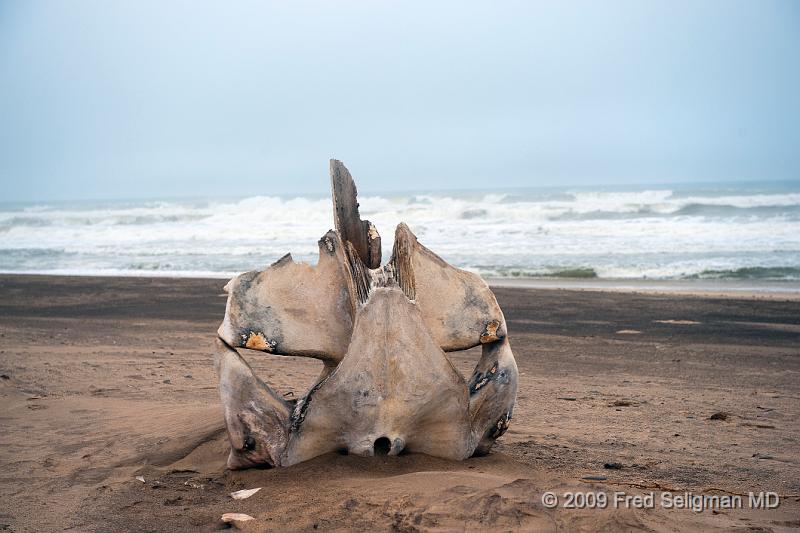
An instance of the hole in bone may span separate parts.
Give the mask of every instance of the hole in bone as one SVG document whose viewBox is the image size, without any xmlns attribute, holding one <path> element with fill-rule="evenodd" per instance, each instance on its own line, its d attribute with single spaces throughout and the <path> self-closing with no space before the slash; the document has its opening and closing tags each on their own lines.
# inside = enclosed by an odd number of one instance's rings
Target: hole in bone
<svg viewBox="0 0 800 533">
<path fill-rule="evenodd" d="M 391 441 L 386 437 L 381 437 L 376 439 L 374 443 L 374 455 L 387 455 L 391 449 Z"/>
</svg>

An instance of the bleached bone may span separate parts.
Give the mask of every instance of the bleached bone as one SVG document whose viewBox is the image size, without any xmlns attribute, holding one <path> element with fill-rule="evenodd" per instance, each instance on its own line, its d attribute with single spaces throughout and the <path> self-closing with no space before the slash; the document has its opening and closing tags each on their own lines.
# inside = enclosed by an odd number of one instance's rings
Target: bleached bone
<svg viewBox="0 0 800 533">
<path fill-rule="evenodd" d="M 294 464 L 330 451 L 343 450 L 360 455 L 386 454 L 395 455 L 404 449 L 452 459 L 464 459 L 472 453 L 468 406 L 469 400 L 466 384 L 425 328 L 419 310 L 397 286 L 376 288 L 357 315 L 352 340 L 346 356 L 335 370 L 310 393 L 300 400 L 292 413 L 291 436 L 284 464 Z"/>
<path fill-rule="evenodd" d="M 507 333 L 504 316 L 493 294 L 484 280 L 475 274 L 451 266 L 433 252 L 418 242 L 416 237 L 405 224 L 401 223 L 396 229 L 395 243 L 400 242 L 409 249 L 409 257 L 417 303 L 426 325 L 441 348 L 446 351 L 452 351 L 468 349 L 483 343 L 489 343 L 505 338 Z"/>
<path fill-rule="evenodd" d="M 293 407 L 256 377 L 248 363 L 234 350 L 217 338 L 215 364 L 219 379 L 219 387 L 225 422 L 231 446 L 231 451 L 227 462 L 229 469 L 239 469 L 254 466 L 278 466 L 288 441 L 288 421 Z"/>
<path fill-rule="evenodd" d="M 248 348 L 283 355 L 308 356 L 338 363 L 346 350 L 352 328 L 352 320 L 358 295 L 350 296 L 365 288 L 352 285 L 351 270 L 361 269 L 365 278 L 378 280 L 391 275 L 412 294 L 432 335 L 444 351 L 464 350 L 481 344 L 500 340 L 506 336 L 505 320 L 493 294 L 484 281 L 475 274 L 453 267 L 420 243 L 408 227 L 402 222 L 395 231 L 395 251 L 399 247 L 405 250 L 406 261 L 413 265 L 406 277 L 401 277 L 396 252 L 385 267 L 369 270 L 361 263 L 357 265 L 348 257 L 336 231 L 329 231 L 319 242 L 320 253 L 317 267 L 294 262 L 289 253 L 265 270 L 247 272 L 232 279 L 225 288 L 229 296 L 224 320 L 217 333 L 231 346 Z"/>
<path fill-rule="evenodd" d="M 320 241 L 320 258 L 316 267 L 294 263 L 288 254 L 264 271 L 241 274 L 227 284 L 228 299 L 225 318 L 220 327 L 217 366 L 226 423 L 232 448 L 228 467 L 239 468 L 258 465 L 287 466 L 330 451 L 343 450 L 362 455 L 399 453 L 403 449 L 454 459 L 487 453 L 496 439 L 508 428 L 516 396 L 518 372 L 508 340 L 505 319 L 490 289 L 480 277 L 451 266 L 421 244 L 405 224 L 397 226 L 392 258 L 380 268 L 380 238 L 372 224 L 359 218 L 355 186 L 347 169 L 339 161 L 330 161 L 336 231 L 330 230 Z M 289 404 L 256 377 L 234 348 L 242 347 L 279 354 L 315 357 L 326 363 L 322 374 L 296 405 Z M 467 384 L 444 352 L 470 348 L 482 344 L 482 356 Z"/>
<path fill-rule="evenodd" d="M 363 303 L 373 287 L 396 282 L 408 298 L 416 304 L 423 323 L 422 328 L 427 330 L 441 349 L 450 351 L 467 349 L 482 344 L 482 354 L 469 382 L 470 411 L 472 431 L 472 453 L 481 454 L 488 453 L 495 440 L 505 432 L 512 416 L 517 390 L 518 370 L 509 344 L 504 316 L 490 288 L 479 276 L 451 266 L 434 253 L 419 243 L 408 227 L 402 223 L 397 226 L 392 258 L 383 269 L 366 269 L 347 242 L 345 248 L 353 282 Z"/>
<path fill-rule="evenodd" d="M 319 260 L 316 266 L 294 262 L 289 253 L 263 271 L 246 272 L 233 278 L 225 287 L 228 296 L 225 317 L 217 335 L 230 346 L 248 348 L 277 354 L 314 357 L 334 365 L 343 357 L 349 343 L 355 309 L 350 295 L 353 291 L 341 241 L 336 231 L 329 231 L 319 242 Z"/>
<path fill-rule="evenodd" d="M 518 370 L 507 337 L 497 341 L 483 344 L 481 357 L 469 381 L 471 425 L 473 442 L 477 443 L 472 453 L 478 455 L 487 454 L 498 437 L 505 433 L 512 417 L 517 392 Z"/>
</svg>

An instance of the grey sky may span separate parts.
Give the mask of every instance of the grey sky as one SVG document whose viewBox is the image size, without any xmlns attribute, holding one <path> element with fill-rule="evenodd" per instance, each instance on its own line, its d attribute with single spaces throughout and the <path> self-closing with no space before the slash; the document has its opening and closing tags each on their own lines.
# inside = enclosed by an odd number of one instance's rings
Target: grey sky
<svg viewBox="0 0 800 533">
<path fill-rule="evenodd" d="M 332 1 L 304 2 L 22 1 L 0 0 L 0 200 L 239 195 L 327 191 L 327 158 L 339 157 L 353 170 L 363 191 L 685 181 L 800 179 L 800 3 L 791 1 L 545 2 L 436 2 Z"/>
</svg>

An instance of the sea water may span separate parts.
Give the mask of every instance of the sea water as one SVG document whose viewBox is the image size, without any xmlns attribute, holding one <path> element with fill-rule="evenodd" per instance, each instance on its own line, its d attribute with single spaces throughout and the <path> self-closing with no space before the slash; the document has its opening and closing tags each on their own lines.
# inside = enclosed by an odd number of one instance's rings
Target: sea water
<svg viewBox="0 0 800 533">
<path fill-rule="evenodd" d="M 546 277 L 626 279 L 729 279 L 800 280 L 800 182 L 565 188 L 366 194 L 359 197 L 362 218 L 372 220 L 382 235 L 384 261 L 390 256 L 395 224 L 405 221 L 422 242 L 452 264 L 487 277 L 541 278 Z M 185 199 L 60 203 L 0 204 L 0 272 L 102 275 L 228 276 L 244 271 L 263 268 L 290 251 L 296 261 L 317 262 L 317 241 L 332 225 L 332 208 L 328 196 L 260 196 L 226 199 Z"/>
</svg>

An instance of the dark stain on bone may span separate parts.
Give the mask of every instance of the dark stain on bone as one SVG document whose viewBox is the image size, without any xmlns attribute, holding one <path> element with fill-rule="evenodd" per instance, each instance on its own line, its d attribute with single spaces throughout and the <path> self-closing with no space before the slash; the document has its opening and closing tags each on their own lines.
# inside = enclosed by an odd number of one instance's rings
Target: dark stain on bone
<svg viewBox="0 0 800 533">
<path fill-rule="evenodd" d="M 280 323 L 273 311 L 271 306 L 261 306 L 257 295 L 260 290 L 259 286 L 266 272 L 251 271 L 240 275 L 230 297 L 231 312 L 230 316 L 232 325 L 238 330 L 238 346 L 273 353 L 280 350 L 280 346 L 283 340 Z M 277 263 L 285 262 L 287 257 L 291 261 L 290 253 Z M 246 318 L 247 323 L 240 323 L 241 318 Z"/>
<path fill-rule="evenodd" d="M 459 331 L 465 333 L 469 331 L 469 336 L 478 341 L 485 332 L 485 325 L 483 321 L 485 317 L 489 317 L 493 315 L 491 308 L 485 296 L 476 291 L 476 289 L 465 280 L 460 278 L 461 291 L 463 295 L 461 306 L 454 306 L 452 310 L 446 315 L 445 324 L 448 329 L 452 331 Z M 470 323 L 470 319 L 475 319 L 475 322 Z"/>
<path fill-rule="evenodd" d="M 304 397 L 298 400 L 290 417 L 290 434 L 299 432 L 315 392 L 320 389 L 323 384 L 327 381 L 330 375 L 323 379 L 313 387 L 309 391 Z"/>
<path fill-rule="evenodd" d="M 252 270 L 241 274 L 236 279 L 237 281 L 235 289 L 236 292 L 243 293 L 247 292 L 253 282 L 260 272 L 256 270 Z"/>
<path fill-rule="evenodd" d="M 491 381 L 496 379 L 498 376 L 498 363 L 496 360 L 487 372 L 477 372 L 470 378 L 469 387 L 470 395 L 473 395 L 477 393 Z M 503 370 L 501 374 L 505 373 Z"/>
<path fill-rule="evenodd" d="M 333 239 L 327 235 L 323 236 L 318 242 L 320 248 L 323 248 L 331 255 L 335 253 L 335 243 Z"/>
<path fill-rule="evenodd" d="M 495 440 L 504 434 L 508 429 L 511 418 L 511 414 L 512 413 L 508 412 L 501 416 L 495 424 L 488 429 L 486 436 L 491 439 Z"/>
<path fill-rule="evenodd" d="M 474 287 L 462 279 L 461 282 L 464 292 L 464 297 L 462 311 L 463 313 L 463 309 L 477 309 L 479 314 L 483 316 L 487 316 L 491 314 L 490 308 L 486 300 L 486 298 L 476 293 Z"/>
<path fill-rule="evenodd" d="M 501 416 L 493 425 L 486 429 L 480 442 L 473 455 L 478 457 L 487 455 L 496 439 L 503 435 L 509 427 L 510 421 L 512 418 L 512 409 Z"/>
<path fill-rule="evenodd" d="M 486 387 L 490 382 L 494 382 L 498 386 L 510 384 L 511 378 L 508 368 L 500 367 L 496 360 L 491 366 L 489 370 L 485 372 L 476 371 L 471 378 L 469 382 L 469 388 L 470 396 L 477 394 L 482 389 Z"/>
<path fill-rule="evenodd" d="M 370 391 L 366 389 L 362 390 L 355 390 L 352 395 L 352 408 L 356 410 L 360 409 L 366 406 L 373 405 L 377 405 L 379 399 L 378 397 L 370 396 Z"/>
</svg>

